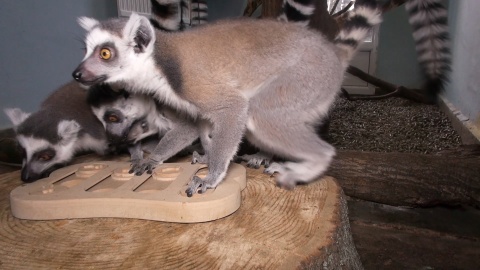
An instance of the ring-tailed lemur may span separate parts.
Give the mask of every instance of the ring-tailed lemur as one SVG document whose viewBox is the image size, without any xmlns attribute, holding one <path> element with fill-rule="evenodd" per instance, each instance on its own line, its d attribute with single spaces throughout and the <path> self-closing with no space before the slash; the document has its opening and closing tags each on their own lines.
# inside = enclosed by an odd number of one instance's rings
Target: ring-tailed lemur
<svg viewBox="0 0 480 270">
<path fill-rule="evenodd" d="M 413 29 L 413 36 L 416 46 L 416 50 L 418 55 L 418 59 L 427 78 L 427 80 L 423 88 L 433 101 L 443 89 L 444 85 L 447 80 L 447 75 L 450 70 L 450 63 L 451 57 L 450 53 L 448 27 L 447 23 L 448 13 L 441 0 L 410 0 L 405 3 L 405 7 L 409 15 L 409 22 Z"/>
<path fill-rule="evenodd" d="M 381 17 L 374 1 L 362 1 L 350 14 L 339 34 L 333 43 L 318 33 L 301 26 L 269 20 L 229 20 L 180 33 L 166 33 L 154 30 L 147 18 L 133 13 L 128 20 L 114 19 L 104 22 L 84 17 L 79 20 L 82 27 L 87 30 L 86 43 L 87 52 L 84 59 L 72 74 L 77 81 L 87 85 L 99 83 L 121 83 L 129 92 L 150 94 L 160 101 L 193 118 L 200 133 L 200 138 L 208 159 L 209 172 L 205 178 L 193 177 L 186 191 L 189 196 L 198 191 L 205 192 L 207 188 L 215 188 L 225 176 L 228 165 L 235 153 L 243 135 L 252 143 L 268 152 L 287 157 L 291 160 L 277 165 L 275 170 L 279 172 L 276 179 L 278 185 L 287 188 L 292 188 L 299 182 L 309 182 L 315 179 L 327 169 L 335 152 L 334 148 L 317 136 L 311 124 L 327 114 L 341 86 L 345 70 L 358 46 L 373 25 L 380 23 Z M 151 156 L 132 168 L 137 175 L 151 170 L 159 163 L 156 150 Z"/>
<path fill-rule="evenodd" d="M 18 108 L 4 109 L 6 114 L 14 125 L 17 140 L 23 151 L 23 160 L 21 178 L 24 182 L 31 182 L 47 176 L 54 170 L 64 166 L 69 163 L 76 153 L 83 151 L 94 151 L 101 155 L 105 154 L 108 148 L 104 128 L 92 112 L 86 101 L 86 91 L 79 86 L 77 82 L 73 81 L 56 90 L 45 99 L 36 113 L 26 113 Z"/>
</svg>

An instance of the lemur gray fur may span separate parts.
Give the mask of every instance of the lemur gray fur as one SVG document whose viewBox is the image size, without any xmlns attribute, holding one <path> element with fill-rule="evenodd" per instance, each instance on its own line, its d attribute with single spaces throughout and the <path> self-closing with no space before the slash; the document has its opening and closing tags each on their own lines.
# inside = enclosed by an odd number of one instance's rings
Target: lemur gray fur
<svg viewBox="0 0 480 270">
<path fill-rule="evenodd" d="M 193 177 L 186 191 L 188 197 L 197 192 L 205 192 L 207 188 L 215 188 L 224 178 L 230 161 L 235 154 L 243 135 L 256 146 L 270 153 L 277 154 L 292 160 L 275 165 L 277 185 L 286 188 L 292 188 L 298 183 L 307 183 L 317 178 L 327 169 L 335 153 L 334 148 L 318 137 L 312 125 L 327 114 L 340 88 L 346 68 L 356 49 L 373 25 L 381 23 L 380 12 L 374 1 L 363 1 L 356 5 L 333 43 L 327 40 L 319 33 L 298 25 L 270 20 L 228 20 L 179 33 L 167 33 L 154 30 L 148 19 L 133 13 L 129 19 L 113 19 L 101 22 L 94 19 L 82 17 L 79 21 L 82 27 L 87 30 L 85 57 L 72 74 L 77 81 L 86 85 L 101 83 L 119 83 L 130 92 L 150 94 L 160 101 L 195 120 L 195 127 L 200 133 L 200 138 L 206 154 L 209 172 L 205 178 Z M 131 168 L 137 174 L 150 171 L 160 162 L 158 145 L 151 156 Z M 173 137 L 171 143 L 177 143 Z"/>
<path fill-rule="evenodd" d="M 23 161 L 21 173 L 21 179 L 25 182 L 31 182 L 46 177 L 54 170 L 66 165 L 71 161 L 75 154 L 81 151 L 94 151 L 102 155 L 108 152 L 108 146 L 104 129 L 102 125 L 92 112 L 86 101 L 87 92 L 79 86 L 77 82 L 72 81 L 51 93 L 42 103 L 39 110 L 33 113 L 27 113 L 18 108 L 8 108 L 3 110 L 14 125 L 17 140 L 23 152 Z"/>
</svg>

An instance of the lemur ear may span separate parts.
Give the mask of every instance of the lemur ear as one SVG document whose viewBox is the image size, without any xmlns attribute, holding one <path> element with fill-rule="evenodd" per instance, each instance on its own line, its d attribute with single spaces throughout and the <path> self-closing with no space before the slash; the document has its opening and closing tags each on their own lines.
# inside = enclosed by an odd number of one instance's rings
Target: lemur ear
<svg viewBox="0 0 480 270">
<path fill-rule="evenodd" d="M 77 21 L 81 27 L 85 29 L 86 31 L 90 31 L 92 29 L 97 25 L 99 24 L 99 21 L 92 18 L 86 17 L 79 17 L 77 20 Z"/>
<path fill-rule="evenodd" d="M 30 113 L 26 113 L 21 110 L 20 108 L 7 108 L 3 110 L 13 124 L 16 128 L 18 126 L 26 120 L 30 115 Z"/>
<path fill-rule="evenodd" d="M 64 141 L 64 143 L 68 143 L 72 140 L 77 137 L 78 132 L 80 131 L 81 127 L 75 120 L 64 120 L 60 121 L 57 128 L 57 132 L 60 138 L 62 138 L 62 141 Z"/>
<path fill-rule="evenodd" d="M 134 41 L 135 45 L 134 49 L 136 53 L 143 53 L 147 48 L 151 48 L 153 43 L 155 42 L 155 34 L 154 29 L 150 23 L 149 19 L 147 17 L 141 16 L 135 13 L 132 13 L 123 31 L 123 36 L 130 41 Z"/>
</svg>

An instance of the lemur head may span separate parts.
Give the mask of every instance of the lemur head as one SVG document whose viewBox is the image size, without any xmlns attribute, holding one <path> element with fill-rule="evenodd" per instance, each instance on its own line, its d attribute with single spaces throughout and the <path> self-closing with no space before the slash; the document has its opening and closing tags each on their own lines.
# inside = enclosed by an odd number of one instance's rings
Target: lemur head
<svg viewBox="0 0 480 270">
<path fill-rule="evenodd" d="M 139 77 L 137 73 L 142 72 L 140 67 L 147 61 L 154 51 L 155 35 L 154 28 L 146 17 L 134 13 L 127 19 L 112 19 L 104 21 L 98 21 L 94 19 L 85 17 L 79 18 L 78 22 L 87 32 L 85 40 L 86 54 L 82 61 L 72 74 L 75 80 L 87 86 L 105 82 L 106 83 L 120 82 L 126 79 Z"/>
<path fill-rule="evenodd" d="M 91 106 L 94 113 L 104 126 L 107 134 L 108 140 L 113 144 L 135 143 L 147 137 L 160 132 L 162 128 L 157 122 L 158 114 L 154 100 L 145 95 L 138 95 L 140 94 L 130 95 L 125 90 L 114 91 L 107 85 L 95 86 L 89 89 L 87 101 Z"/>
<path fill-rule="evenodd" d="M 12 109 L 5 109 L 4 111 L 14 125 L 16 133 L 16 138 L 23 153 L 23 161 L 21 175 L 21 179 L 25 182 L 31 182 L 46 177 L 54 170 L 64 166 L 73 158 L 75 151 L 75 147 L 81 127 L 75 120 L 62 120 L 53 124 L 51 119 L 41 111 L 32 114 L 26 113 L 17 107 Z"/>
</svg>

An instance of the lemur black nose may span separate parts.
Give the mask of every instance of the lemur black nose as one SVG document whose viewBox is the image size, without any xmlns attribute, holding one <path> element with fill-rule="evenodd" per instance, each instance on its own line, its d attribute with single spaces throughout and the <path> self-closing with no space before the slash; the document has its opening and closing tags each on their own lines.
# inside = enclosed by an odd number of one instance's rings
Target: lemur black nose
<svg viewBox="0 0 480 270">
<path fill-rule="evenodd" d="M 83 74 L 79 71 L 74 71 L 72 74 L 73 78 L 77 81 L 79 81 L 81 79 L 82 75 Z"/>
</svg>

